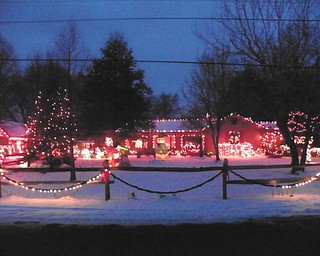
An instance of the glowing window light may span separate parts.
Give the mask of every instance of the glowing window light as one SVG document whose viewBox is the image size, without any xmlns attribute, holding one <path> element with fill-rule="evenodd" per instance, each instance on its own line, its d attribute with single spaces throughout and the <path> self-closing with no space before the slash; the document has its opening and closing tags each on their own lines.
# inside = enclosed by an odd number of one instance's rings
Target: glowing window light
<svg viewBox="0 0 320 256">
<path fill-rule="evenodd" d="M 135 140 L 135 148 L 143 148 L 143 143 L 142 139 L 139 139 Z"/>
</svg>

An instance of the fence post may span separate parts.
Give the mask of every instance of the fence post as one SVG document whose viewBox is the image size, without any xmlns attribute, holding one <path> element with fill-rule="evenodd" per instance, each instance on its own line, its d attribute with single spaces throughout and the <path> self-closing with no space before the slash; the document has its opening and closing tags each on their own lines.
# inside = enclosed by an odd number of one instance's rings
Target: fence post
<svg viewBox="0 0 320 256">
<path fill-rule="evenodd" d="M 108 201 L 110 198 L 110 183 L 111 183 L 109 179 L 110 173 L 108 169 L 103 169 L 105 170 L 101 171 L 101 180 L 105 185 L 105 201 Z"/>
<path fill-rule="evenodd" d="M 111 198 L 110 191 L 109 173 L 109 170 L 107 170 L 107 172 L 106 170 L 104 174 L 105 178 L 105 201 L 107 201 Z"/>
<path fill-rule="evenodd" d="M 224 200 L 227 199 L 227 187 L 228 173 L 229 167 L 228 163 L 228 159 L 224 159 L 222 170 L 222 186 L 223 198 Z"/>
<path fill-rule="evenodd" d="M 110 195 L 110 179 L 109 174 L 110 176 L 109 167 L 109 161 L 107 160 L 106 159 L 103 163 L 104 171 L 102 171 L 102 180 L 105 184 L 105 201 L 107 201 L 109 200 L 111 196 Z"/>
</svg>

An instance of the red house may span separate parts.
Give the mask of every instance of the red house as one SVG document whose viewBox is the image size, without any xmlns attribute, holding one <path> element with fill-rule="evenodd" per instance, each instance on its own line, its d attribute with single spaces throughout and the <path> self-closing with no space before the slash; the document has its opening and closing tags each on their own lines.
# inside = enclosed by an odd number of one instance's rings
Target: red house
<svg viewBox="0 0 320 256">
<path fill-rule="evenodd" d="M 257 123 L 248 118 L 243 117 L 235 114 L 231 114 L 223 119 L 221 123 L 221 127 L 219 141 L 219 147 L 220 155 L 236 155 L 246 157 L 252 155 L 261 145 L 261 141 L 262 137 L 267 131 L 275 129 L 274 124 L 269 122 L 263 123 Z M 206 150 L 209 152 L 214 152 L 213 142 L 211 136 L 206 136 Z"/>
<path fill-rule="evenodd" d="M 182 154 L 195 155 L 199 154 L 200 145 L 205 143 L 204 130 L 203 128 L 195 129 L 190 128 L 190 124 L 188 120 L 184 119 L 170 119 L 166 120 L 154 120 L 154 128 L 149 130 L 142 130 L 137 132 L 134 139 L 125 139 L 125 147 L 129 149 L 130 154 L 155 154 L 156 147 L 162 146 L 162 150 L 166 151 L 170 154 L 174 154 L 177 155 Z"/>
<path fill-rule="evenodd" d="M 215 153 L 211 133 L 206 124 L 206 120 L 197 120 L 198 128 L 191 124 L 189 120 L 185 119 L 165 119 L 161 120 L 153 120 L 154 128 L 147 130 L 140 130 L 125 139 L 116 132 L 108 135 L 103 139 L 105 145 L 96 145 L 95 142 L 78 144 L 79 156 L 91 158 L 96 156 L 105 157 L 115 152 L 119 143 L 127 149 L 129 154 L 138 155 L 165 155 L 189 155 L 193 156 L 200 155 L 201 149 L 204 154 Z M 232 114 L 224 118 L 221 123 L 219 146 L 220 155 L 223 156 L 233 155 L 237 156 L 248 157 L 256 153 L 267 133 L 273 132 L 277 128 L 275 123 L 266 122 L 264 123 L 257 123 L 248 118 L 243 117 L 239 115 Z M 112 142 L 111 145 L 108 141 Z"/>
<path fill-rule="evenodd" d="M 206 126 L 204 121 L 203 126 L 198 129 L 190 129 L 190 122 L 185 119 L 170 119 L 168 120 L 154 120 L 155 128 L 150 130 L 142 130 L 137 133 L 134 139 L 126 139 L 125 144 L 131 154 L 155 154 L 155 150 L 162 144 L 161 150 L 167 151 L 171 154 L 178 155 L 199 155 L 201 147 L 204 153 L 215 152 L 210 130 Z M 257 123 L 248 118 L 243 117 L 239 115 L 232 114 L 222 119 L 219 142 L 220 155 L 237 155 L 245 157 L 249 156 L 255 153 L 257 149 L 261 146 L 262 137 L 269 131 L 276 129 L 275 123 Z"/>
<path fill-rule="evenodd" d="M 28 140 L 27 135 L 27 129 L 25 125 L 24 124 L 11 121 L 2 121 L 0 124 L 0 158 L 2 159 L 6 157 L 21 155 L 21 154 L 25 153 L 25 148 L 27 140 Z"/>
</svg>

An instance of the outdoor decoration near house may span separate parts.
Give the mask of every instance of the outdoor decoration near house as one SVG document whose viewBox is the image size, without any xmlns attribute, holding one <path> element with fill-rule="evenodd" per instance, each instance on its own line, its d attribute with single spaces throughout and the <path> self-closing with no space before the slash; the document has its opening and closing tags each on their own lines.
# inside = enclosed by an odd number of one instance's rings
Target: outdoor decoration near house
<svg viewBox="0 0 320 256">
<path fill-rule="evenodd" d="M 200 147 L 204 146 L 206 142 L 205 139 L 206 139 L 203 133 L 203 129 L 191 129 L 189 121 L 186 119 L 169 119 L 165 120 L 163 119 L 161 120 L 153 120 L 154 128 L 147 130 L 140 130 L 136 132 L 134 138 L 127 138 L 125 141 L 125 147 L 129 149 L 129 154 L 146 155 L 156 155 L 156 151 L 161 152 L 162 155 L 158 157 L 195 155 L 199 155 Z M 166 136 L 166 146 L 162 145 L 158 145 L 158 138 Z M 164 151 L 167 151 L 164 155 Z"/>
<path fill-rule="evenodd" d="M 158 160 L 164 160 L 168 159 L 169 156 L 168 153 L 170 145 L 170 139 L 165 135 L 161 135 L 161 136 L 157 138 L 157 145 L 155 149 L 155 153 L 157 161 Z"/>
<path fill-rule="evenodd" d="M 238 131 L 229 131 L 229 137 L 230 135 L 229 142 L 231 144 L 236 144 L 240 143 L 240 132 Z"/>
<path fill-rule="evenodd" d="M 114 146 L 112 137 L 107 136 L 105 139 L 105 143 L 106 147 L 113 147 Z"/>
<path fill-rule="evenodd" d="M 238 143 L 234 144 L 230 143 L 219 143 L 219 151 L 222 156 L 228 156 L 243 157 L 248 158 L 253 156 L 257 154 L 256 153 L 251 144 L 252 143 L 246 142 L 242 143 Z"/>
<path fill-rule="evenodd" d="M 118 137 L 117 132 L 108 133 L 106 137 L 99 139 L 100 144 L 97 144 L 94 140 L 86 142 L 79 142 L 75 144 L 74 152 L 76 157 L 103 159 L 109 159 L 111 164 L 118 165 L 122 154 L 139 156 L 144 155 L 150 155 L 162 160 L 172 156 L 199 156 L 202 149 L 203 154 L 209 156 L 214 153 L 210 132 L 204 127 L 201 129 L 190 129 L 190 124 L 188 120 L 184 119 L 170 119 L 168 120 L 154 120 L 154 129 L 146 130 L 141 130 L 125 139 Z M 221 125 L 219 149 L 221 156 L 251 157 L 256 155 L 265 154 L 271 157 L 279 157 L 290 154 L 290 152 L 284 143 L 283 138 L 275 122 L 262 122 L 258 123 L 239 115 L 232 114 L 226 117 L 221 120 Z M 1 145 L 1 136 L 0 139 L 0 156 L 17 152 L 25 153 L 25 144 L 28 138 L 24 137 L 13 141 L 13 138 Z M 307 156 L 309 161 L 311 156 L 320 156 L 319 141 L 320 136 L 315 130 L 308 147 Z M 304 144 L 304 133 L 291 130 L 293 135 L 295 131 L 295 142 L 298 146 Z M 124 141 L 124 147 L 116 149 L 114 145 L 114 141 Z M 60 157 L 59 150 L 51 150 L 54 155 Z M 62 131 L 69 127 L 60 126 Z M 56 136 L 52 136 L 52 141 L 56 140 Z M 54 127 L 46 129 L 53 131 Z M 31 135 L 31 141 L 35 141 Z M 38 138 L 46 139 L 46 136 Z M 3 135 L 4 139 L 8 135 Z M 54 143 L 56 148 L 58 143 Z M 41 109 L 40 104 L 37 108 Z"/>
<path fill-rule="evenodd" d="M 95 143 L 94 140 L 82 141 L 80 141 L 75 144 L 74 151 L 76 156 L 79 157 L 87 159 L 97 159 L 110 158 L 112 154 L 116 152 L 118 154 L 116 150 L 113 145 L 113 138 L 107 135 L 104 139 L 104 143 Z"/>
</svg>

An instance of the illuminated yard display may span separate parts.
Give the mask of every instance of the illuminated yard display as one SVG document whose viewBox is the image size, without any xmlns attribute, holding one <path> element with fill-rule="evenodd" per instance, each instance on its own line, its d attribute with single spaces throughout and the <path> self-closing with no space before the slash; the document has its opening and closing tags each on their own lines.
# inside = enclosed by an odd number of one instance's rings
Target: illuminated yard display
<svg viewBox="0 0 320 256">
<path fill-rule="evenodd" d="M 240 115 L 232 114 L 221 120 L 221 126 L 219 142 L 219 154 L 222 156 L 229 156 L 250 157 L 263 154 L 275 157 L 280 157 L 289 152 L 285 144 L 283 137 L 278 128 L 275 122 L 254 122 L 251 118 L 246 118 Z M 126 145 L 132 154 L 139 152 L 141 154 L 151 152 L 157 147 L 157 139 L 165 135 L 169 151 L 169 155 L 185 156 L 186 155 L 199 155 L 202 146 L 203 152 L 208 154 L 214 150 L 210 132 L 204 125 L 204 129 L 187 129 L 188 125 L 188 120 L 182 119 L 170 119 L 168 120 L 158 120 L 154 121 L 155 125 L 155 129 L 146 131 L 139 131 L 135 140 L 126 140 Z M 302 125 L 298 123 L 299 132 L 296 137 L 296 143 L 303 143 L 303 132 Z M 309 158 L 311 153 L 316 154 L 320 154 L 320 149 L 309 146 L 308 154 Z M 289 120 L 289 124 L 294 128 L 295 123 Z"/>
<path fill-rule="evenodd" d="M 243 142 L 245 143 L 239 143 L 235 144 L 229 143 L 219 143 L 219 153 L 223 156 L 232 156 L 247 157 L 251 157 L 257 154 L 254 150 L 251 144 L 247 142 Z"/>
<path fill-rule="evenodd" d="M 162 136 L 158 136 L 157 140 L 156 144 L 157 143 L 155 150 L 155 153 L 156 159 L 163 160 L 167 159 L 169 155 L 168 156 L 168 152 L 170 147 L 170 138 L 163 134 Z"/>
<path fill-rule="evenodd" d="M 154 120 L 154 129 L 146 130 L 141 130 L 123 140 L 123 146 L 128 150 L 126 154 L 141 155 L 152 155 L 156 156 L 157 151 L 163 153 L 168 156 L 195 156 L 199 155 L 201 151 L 209 155 L 214 154 L 214 149 L 210 132 L 204 123 L 203 127 L 198 129 L 190 128 L 190 122 L 185 119 L 170 119 L 166 120 Z M 255 122 L 250 119 L 235 114 L 231 114 L 221 120 L 221 126 L 219 142 L 219 155 L 226 156 L 251 157 L 255 155 L 265 154 L 274 157 L 280 157 L 286 154 L 290 154 L 288 147 L 284 144 L 284 140 L 282 135 L 277 127 L 275 122 Z M 76 142 L 74 150 L 76 157 L 86 158 L 109 159 L 112 161 L 120 153 L 116 150 L 119 140 L 117 132 L 112 131 L 109 135 L 100 139 L 100 145 L 93 141 L 81 142 Z M 24 136 L 16 137 L 11 137 L 2 129 L 0 132 L 0 156 L 9 154 L 21 153 L 25 152 L 25 145 L 28 138 Z M 299 112 L 289 120 L 289 127 L 297 145 L 303 144 L 305 139 L 304 134 L 305 130 L 303 127 L 304 123 L 302 114 Z M 320 156 L 320 134 L 315 131 L 309 142 L 308 152 L 307 155 L 309 160 L 313 156 Z M 68 138 L 65 134 L 65 140 L 59 142 L 55 136 L 50 137 L 52 147 L 50 152 L 58 154 L 64 150 L 69 151 L 68 146 Z M 65 124 L 57 125 L 53 121 L 47 124 L 44 129 L 51 130 L 58 129 L 61 131 L 67 131 Z M 36 132 L 35 123 L 40 122 L 36 117 L 29 125 L 31 131 Z M 37 105 L 38 111 L 35 115 L 41 115 L 42 111 L 41 105 Z M 62 113 L 54 113 L 63 120 Z M 31 137 L 30 143 L 35 142 L 36 137 Z M 158 146 L 161 141 L 165 141 L 161 148 Z M 53 147 L 59 148 L 60 146 L 64 149 L 53 150 Z M 41 136 L 42 141 L 48 138 L 45 136 Z"/>
<path fill-rule="evenodd" d="M 129 150 L 130 154 L 141 154 L 154 155 L 158 154 L 158 156 L 163 155 L 176 155 L 180 156 L 191 155 L 199 155 L 201 145 L 205 146 L 205 137 L 202 129 L 190 129 L 188 120 L 184 119 L 170 119 L 166 120 L 154 120 L 155 129 L 147 130 L 141 130 L 137 132 L 134 139 L 126 139 L 125 145 Z"/>
<path fill-rule="evenodd" d="M 274 123 L 257 123 L 248 118 L 243 117 L 235 114 L 232 114 L 221 120 L 221 126 L 219 144 L 219 155 L 224 156 L 251 157 L 261 153 L 260 145 L 262 136 L 269 131 L 274 130 L 275 126 Z"/>
<path fill-rule="evenodd" d="M 126 146 L 131 154 L 135 154 L 138 152 L 141 154 L 153 154 L 157 146 L 157 140 L 161 137 L 166 137 L 166 144 L 169 151 L 169 155 L 184 156 L 188 155 L 195 156 L 199 155 L 201 150 L 206 153 L 214 152 L 214 149 L 210 132 L 205 126 L 205 121 L 202 128 L 196 129 L 190 129 L 190 124 L 188 120 L 184 119 L 170 119 L 166 120 L 154 120 L 155 129 L 143 131 L 138 132 L 135 139 L 126 139 Z M 267 131 L 271 129 L 270 127 L 266 128 L 267 124 L 260 124 L 253 122 L 250 118 L 245 118 L 239 115 L 230 115 L 222 120 L 222 125 L 220 135 L 220 140 L 219 149 L 221 155 L 229 156 L 250 157 L 256 154 L 256 151 L 260 150 L 261 136 Z"/>
<path fill-rule="evenodd" d="M 246 157 L 250 157 L 256 154 L 251 143 L 247 142 L 242 142 L 241 139 L 241 133 L 238 131 L 230 131 L 228 132 L 229 138 L 228 142 L 220 143 L 219 144 L 219 151 L 220 155 L 225 156 L 235 156 Z"/>
</svg>

